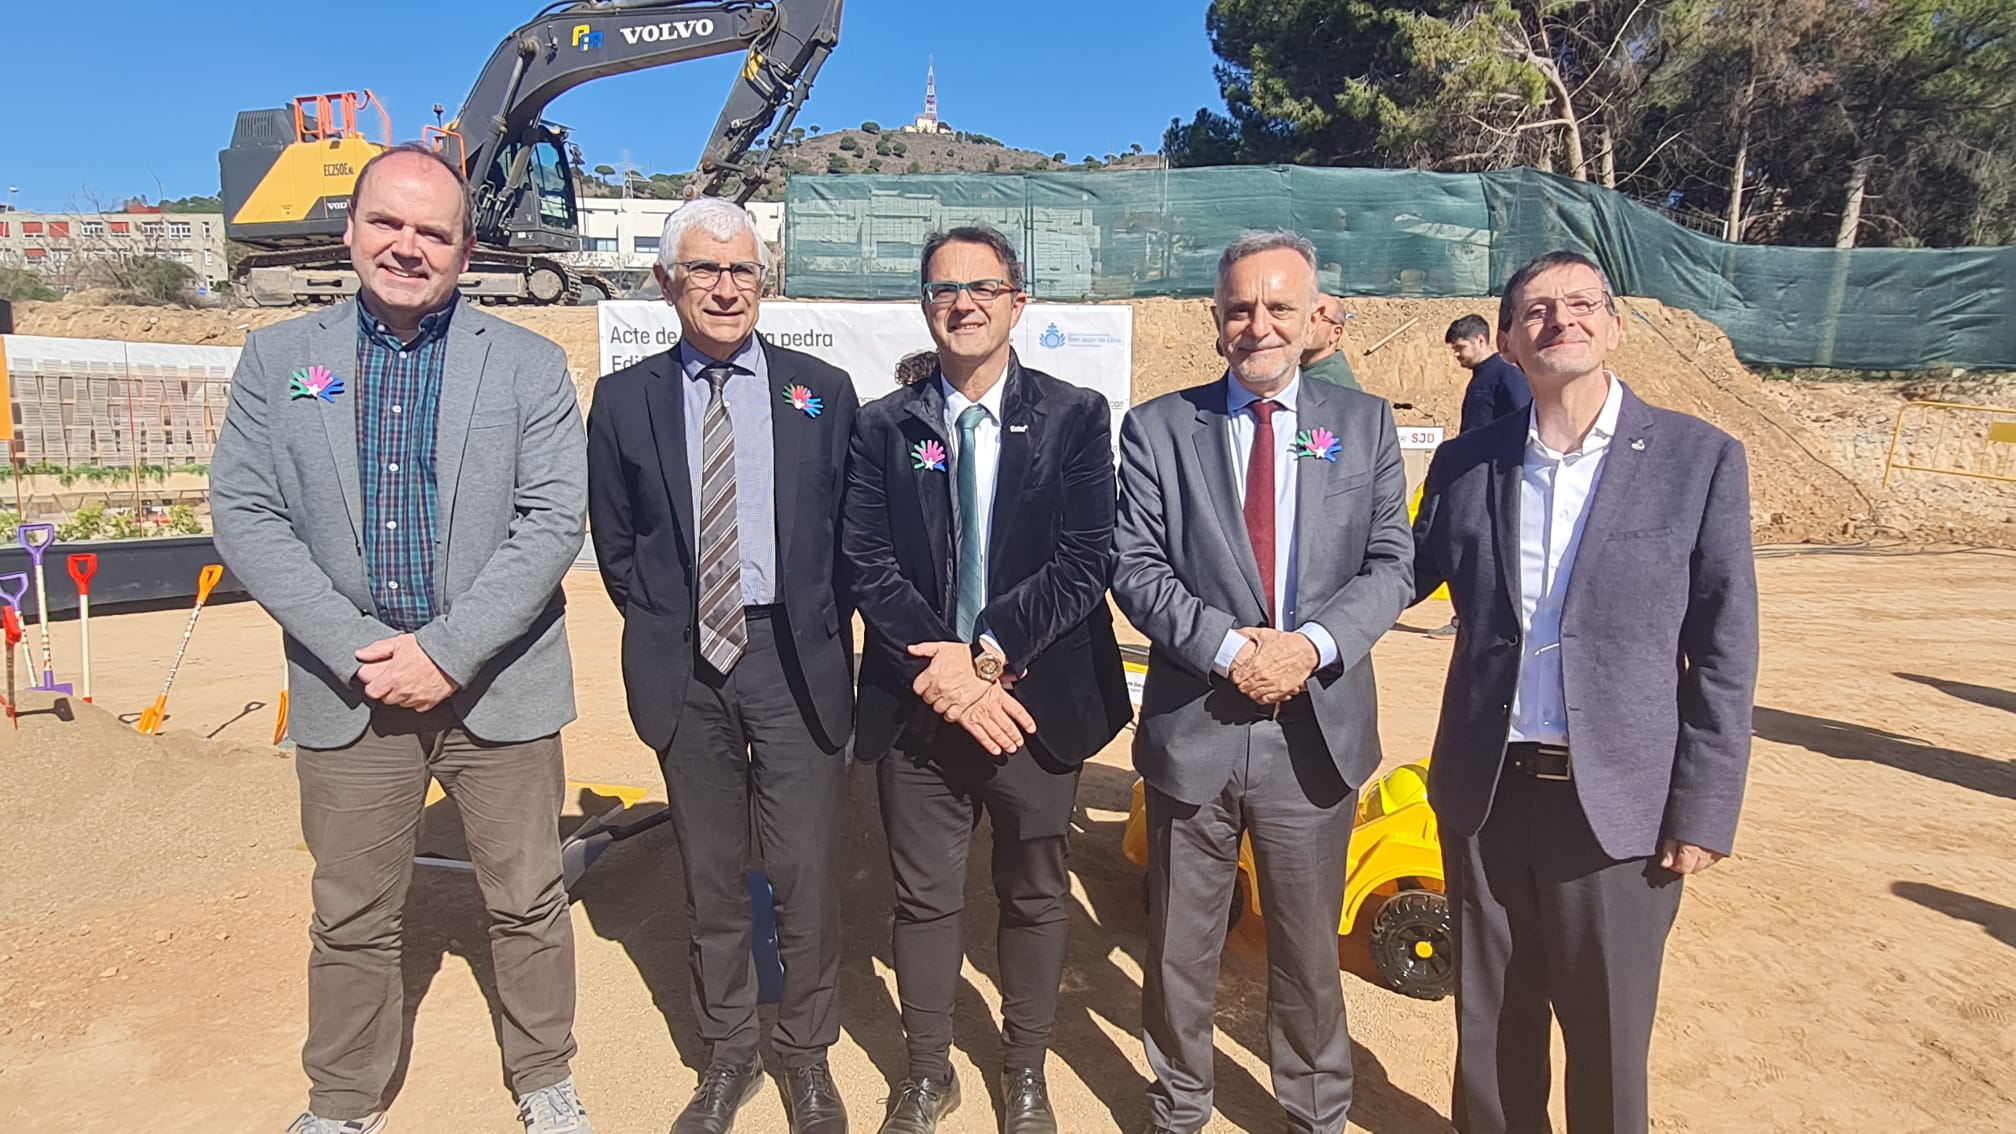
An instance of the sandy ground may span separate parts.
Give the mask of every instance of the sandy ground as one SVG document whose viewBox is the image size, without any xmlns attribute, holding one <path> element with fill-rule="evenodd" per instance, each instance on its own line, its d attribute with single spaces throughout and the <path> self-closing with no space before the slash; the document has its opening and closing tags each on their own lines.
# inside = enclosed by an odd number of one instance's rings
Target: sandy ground
<svg viewBox="0 0 2016 1134">
<path fill-rule="evenodd" d="M 1764 663 L 1750 799 L 1737 856 L 1691 886 L 1671 945 L 1654 1056 L 1656 1131 L 2008 1131 L 2016 1106 L 2016 764 L 2006 755 L 2016 700 L 2010 555 L 1952 553 L 1764 558 Z M 206 610 L 172 698 L 165 737 L 143 741 L 118 724 L 151 702 L 185 618 L 173 610 L 96 621 L 97 707 L 30 697 L 18 734 L 0 727 L 0 895 L 0 1118 L 19 1130 L 277 1131 L 302 1104 L 308 857 L 300 847 L 292 761 L 270 748 L 279 634 L 255 605 Z M 664 1130 L 690 1090 L 700 1053 L 687 1000 L 683 911 L 673 842 L 663 830 L 615 848 L 591 872 L 573 912 L 580 977 L 578 1081 L 604 1134 Z M 1124 737 L 1086 770 L 1074 846 L 1076 914 L 1050 1082 L 1066 1131 L 1129 1129 L 1141 1118 L 1145 1071 L 1137 1032 L 1143 921 L 1136 872 L 1118 852 L 1130 782 Z M 423 868 L 406 917 L 411 1050 L 392 1115 L 394 1131 L 516 1131 L 493 1040 L 488 957 L 472 878 Z M 851 779 L 841 1039 L 832 1060 L 857 1129 L 871 1131 L 903 1059 L 888 945 L 889 886 L 870 776 Z M 1450 1004 L 1409 1001 L 1346 972 L 1359 1085 L 1353 1127 L 1381 1134 L 1437 1134 L 1445 1129 L 1452 1049 Z M 573 813 L 611 806 L 605 784 L 664 789 L 623 715 L 614 617 L 591 574 L 569 578 L 581 720 L 566 733 Z M 1219 1131 L 1279 1129 L 1266 1084 L 1262 928 L 1250 920 L 1229 938 L 1219 1003 Z M 998 1061 L 992 904 L 977 847 L 955 1063 L 967 1100 L 944 1128 L 952 1134 L 995 1130 L 989 1069 Z M 1377 648 L 1388 764 L 1419 757 L 1428 742 L 1448 647 L 1419 633 L 1446 613 L 1429 603 Z M 753 1134 L 785 1131 L 780 1098 L 766 1092 L 737 1127 Z M 428 849 L 457 851 L 449 805 L 430 810 Z M 58 624 L 58 676 L 74 669 L 76 624 Z"/>
</svg>

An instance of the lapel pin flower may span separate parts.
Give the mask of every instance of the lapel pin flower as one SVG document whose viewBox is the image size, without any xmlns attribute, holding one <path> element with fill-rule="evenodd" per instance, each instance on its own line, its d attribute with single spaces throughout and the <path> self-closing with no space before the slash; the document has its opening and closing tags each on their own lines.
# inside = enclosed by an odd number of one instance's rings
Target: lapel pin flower
<svg viewBox="0 0 2016 1134">
<path fill-rule="evenodd" d="M 1635 451 L 1644 451 L 1646 444 L 1645 440 L 1641 438 L 1632 438 L 1629 443 L 1631 449 Z"/>
<path fill-rule="evenodd" d="M 936 440 L 921 441 L 910 449 L 910 455 L 913 461 L 913 468 L 919 471 L 946 472 L 946 452 L 943 446 Z"/>
<path fill-rule="evenodd" d="M 1298 434 L 1291 449 L 1291 454 L 1298 459 L 1319 459 L 1334 463 L 1342 446 L 1340 440 L 1326 428 L 1318 427 Z"/>
<path fill-rule="evenodd" d="M 343 381 L 326 368 L 318 365 L 293 371 L 288 391 L 291 399 L 307 398 L 317 398 L 333 404 L 334 396 L 344 392 Z"/>
<path fill-rule="evenodd" d="M 813 395 L 809 388 L 801 384 L 794 384 L 786 388 L 782 393 L 783 398 L 794 408 L 802 412 L 808 417 L 817 418 L 823 411 L 823 399 Z"/>
</svg>

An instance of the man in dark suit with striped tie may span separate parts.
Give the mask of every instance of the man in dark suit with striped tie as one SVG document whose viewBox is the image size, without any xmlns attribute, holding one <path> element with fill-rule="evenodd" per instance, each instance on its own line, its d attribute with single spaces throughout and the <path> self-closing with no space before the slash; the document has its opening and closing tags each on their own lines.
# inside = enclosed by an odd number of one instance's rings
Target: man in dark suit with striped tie
<svg viewBox="0 0 2016 1134">
<path fill-rule="evenodd" d="M 682 325 L 678 346 L 601 379 L 589 415 L 589 501 L 593 540 L 604 584 L 624 617 L 622 663 L 630 714 L 640 737 L 660 754 L 686 883 L 693 1012 L 712 1057 L 672 1134 L 723 1134 L 762 1085 L 747 869 L 752 811 L 774 903 L 784 986 L 772 1037 L 783 1067 L 791 1134 L 845 1134 L 846 1118 L 825 1057 L 838 1035 L 839 824 L 852 714 L 850 614 L 836 584 L 837 531 L 847 448 L 857 401 L 848 375 L 809 356 L 768 345 L 754 333 L 768 256 L 745 209 L 706 197 L 685 205 L 666 220 L 656 275 Z"/>
<path fill-rule="evenodd" d="M 936 370 L 860 411 L 850 461 L 843 544 L 865 628 L 858 755 L 876 768 L 896 895 L 893 941 L 910 1072 L 893 1094 L 881 1134 L 931 1134 L 961 1100 L 950 1062 L 952 1012 L 964 951 L 961 924 L 970 841 L 983 810 L 993 827 L 992 874 L 1000 909 L 998 945 L 1002 1022 L 1003 1134 L 1057 1134 L 1043 1074 L 1066 952 L 1069 903 L 1065 857 L 1079 767 L 1122 729 L 1132 713 L 1105 595 L 1111 567 L 1115 496 L 1109 413 L 1104 397 L 1021 365 L 1008 343 L 1026 302 L 1014 247 L 992 228 L 957 228 L 926 241 L 921 289 L 925 315 L 938 349 Z"/>
</svg>

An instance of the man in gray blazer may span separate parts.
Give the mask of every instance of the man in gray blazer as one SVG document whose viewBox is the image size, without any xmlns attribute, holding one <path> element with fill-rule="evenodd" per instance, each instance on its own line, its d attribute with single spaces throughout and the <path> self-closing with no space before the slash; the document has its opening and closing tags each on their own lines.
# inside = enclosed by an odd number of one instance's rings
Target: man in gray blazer
<svg viewBox="0 0 2016 1134">
<path fill-rule="evenodd" d="M 1300 235 L 1252 233 L 1224 250 L 1213 305 L 1228 374 L 1214 383 L 1159 397 L 1129 413 L 1122 430 L 1115 597 L 1153 646 L 1134 749 L 1135 766 L 1147 783 L 1149 926 L 1143 1013 L 1150 1066 L 1149 1130 L 1192 1134 L 1212 1115 L 1213 1003 L 1242 833 L 1252 840 L 1267 931 L 1269 1044 L 1275 1093 L 1292 1132 L 1340 1134 L 1351 1101 L 1352 1065 L 1336 952 L 1355 791 L 1381 762 L 1371 647 L 1404 608 L 1412 589 L 1404 475 L 1390 406 L 1374 396 L 1302 378 L 1297 362 L 1317 294 L 1315 248 Z"/>
<path fill-rule="evenodd" d="M 557 835 L 564 784 L 559 730 L 575 717 L 560 581 L 582 545 L 586 487 L 584 434 L 563 351 L 551 342 L 457 302 L 457 282 L 473 247 L 461 174 L 429 149 L 405 145 L 375 157 L 357 177 L 345 236 L 361 285 L 360 299 L 250 334 L 210 472 L 216 541 L 223 559 L 285 631 L 305 841 L 314 859 L 308 1031 L 302 1059 L 311 1083 L 309 1110 L 287 1128 L 298 1134 L 369 1134 L 380 1129 L 403 1032 L 400 927 L 429 777 L 457 801 L 489 918 L 504 1063 L 529 1134 L 586 1134 L 590 1127 L 573 1087 L 574 948 Z"/>
<path fill-rule="evenodd" d="M 1499 311 L 1498 345 L 1531 379 L 1533 406 L 1448 441 L 1435 454 L 1416 524 L 1416 601 L 1447 582 L 1460 625 L 1445 687 L 1430 776 L 1457 936 L 1458 1056 L 1452 1118 L 1462 1134 L 1548 1131 L 1549 1015 L 1559 1020 L 1567 1053 L 1567 1117 L 1570 1134 L 1647 1130 L 1647 1062 L 1663 953 L 1686 877 L 1729 853 L 1744 792 L 1759 643 L 1747 472 L 1743 446 L 1705 421 L 1644 405 L 1603 363 L 1622 338 L 1615 297 L 1600 267 L 1580 255 L 1554 252 L 1526 264 L 1508 282 Z"/>
</svg>

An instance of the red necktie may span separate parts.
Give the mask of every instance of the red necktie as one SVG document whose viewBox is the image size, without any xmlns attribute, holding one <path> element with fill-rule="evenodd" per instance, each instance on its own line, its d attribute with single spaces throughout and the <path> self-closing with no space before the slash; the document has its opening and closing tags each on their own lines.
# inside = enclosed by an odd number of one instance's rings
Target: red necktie
<svg viewBox="0 0 2016 1134">
<path fill-rule="evenodd" d="M 1257 400 L 1249 404 L 1257 422 L 1249 457 L 1243 513 L 1266 598 L 1266 623 L 1272 626 L 1275 616 L 1275 447 L 1271 418 L 1280 406 L 1272 400 Z"/>
</svg>

